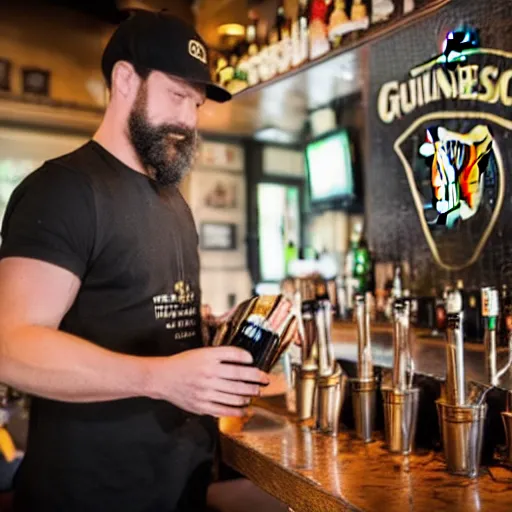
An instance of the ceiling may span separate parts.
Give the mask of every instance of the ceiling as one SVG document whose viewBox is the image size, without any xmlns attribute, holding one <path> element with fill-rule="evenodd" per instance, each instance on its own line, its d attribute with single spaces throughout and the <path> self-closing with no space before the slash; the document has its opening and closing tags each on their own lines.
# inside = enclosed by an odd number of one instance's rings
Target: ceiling
<svg viewBox="0 0 512 512">
<path fill-rule="evenodd" d="M 125 18 L 127 10 L 134 9 L 166 10 L 171 13 L 175 14 L 195 23 L 199 32 L 209 45 L 218 46 L 218 40 L 217 27 L 222 24 L 235 22 L 245 24 L 247 20 L 249 8 L 274 1 L 272 0 L 20 0 L 26 3 L 34 2 L 64 6 L 87 14 L 108 23 L 117 24 Z"/>
<path fill-rule="evenodd" d="M 180 15 L 188 20 L 193 21 L 193 7 L 199 0 L 21 0 L 22 3 L 30 5 L 34 3 L 46 5 L 57 5 L 61 6 L 85 13 L 99 20 L 114 24 L 117 24 L 125 18 L 127 11 L 131 9 L 166 10 L 174 14 Z"/>
</svg>

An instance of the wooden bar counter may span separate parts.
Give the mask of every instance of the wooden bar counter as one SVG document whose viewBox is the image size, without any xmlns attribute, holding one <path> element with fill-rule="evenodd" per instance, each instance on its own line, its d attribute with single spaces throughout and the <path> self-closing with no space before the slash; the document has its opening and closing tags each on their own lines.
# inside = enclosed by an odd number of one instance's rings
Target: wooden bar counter
<svg viewBox="0 0 512 512">
<path fill-rule="evenodd" d="M 228 419 L 221 421 L 221 449 L 224 462 L 251 480 L 260 487 L 289 506 L 296 512 L 362 511 L 369 512 L 445 512 L 508 512 L 512 510 L 512 472 L 502 467 L 482 468 L 479 478 L 473 480 L 449 475 L 446 471 L 441 453 L 427 452 L 404 456 L 391 455 L 385 449 L 381 439 L 367 445 L 355 439 L 351 432 L 342 432 L 336 437 L 321 435 L 298 426 L 291 420 L 263 409 L 255 408 L 253 416 L 244 423 Z"/>
</svg>

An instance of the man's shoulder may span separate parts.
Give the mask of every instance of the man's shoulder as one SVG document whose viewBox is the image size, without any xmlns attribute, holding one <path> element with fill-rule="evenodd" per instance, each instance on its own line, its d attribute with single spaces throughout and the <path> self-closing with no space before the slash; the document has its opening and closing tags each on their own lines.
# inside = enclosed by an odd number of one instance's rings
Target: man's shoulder
<svg viewBox="0 0 512 512">
<path fill-rule="evenodd" d="M 91 174 L 91 170 L 97 168 L 98 163 L 101 159 L 94 149 L 92 141 L 90 141 L 71 152 L 46 161 L 42 167 L 46 169 L 65 169 L 79 173 Z"/>
<path fill-rule="evenodd" d="M 67 187 L 74 188 L 87 186 L 95 190 L 95 185 L 96 177 L 104 174 L 105 164 L 97 152 L 94 150 L 93 143 L 90 141 L 71 152 L 46 161 L 42 165 L 27 176 L 20 185 L 21 190 L 33 186 L 49 186 L 58 188 Z"/>
<path fill-rule="evenodd" d="M 13 192 L 10 202 L 15 203 L 25 196 L 44 196 L 50 201 L 62 195 L 77 196 L 94 190 L 92 175 L 89 170 L 95 167 L 91 160 L 90 149 L 87 144 L 72 152 L 46 161 L 39 167 L 25 177 L 18 185 Z"/>
</svg>

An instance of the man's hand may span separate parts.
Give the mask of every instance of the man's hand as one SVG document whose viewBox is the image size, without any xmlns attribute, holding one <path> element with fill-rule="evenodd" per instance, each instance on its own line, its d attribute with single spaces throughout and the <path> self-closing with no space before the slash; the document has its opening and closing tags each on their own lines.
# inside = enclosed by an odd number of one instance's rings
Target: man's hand
<svg viewBox="0 0 512 512">
<path fill-rule="evenodd" d="M 256 368 L 244 365 L 252 363 L 252 357 L 250 353 L 239 348 L 226 346 L 227 347 L 209 347 L 187 351 L 168 358 L 160 358 L 150 361 L 149 389 L 148 393 L 152 398 L 166 400 L 189 412 L 217 417 L 226 416 L 244 416 L 251 397 L 260 395 L 260 386 L 269 384 L 268 376 Z"/>
</svg>

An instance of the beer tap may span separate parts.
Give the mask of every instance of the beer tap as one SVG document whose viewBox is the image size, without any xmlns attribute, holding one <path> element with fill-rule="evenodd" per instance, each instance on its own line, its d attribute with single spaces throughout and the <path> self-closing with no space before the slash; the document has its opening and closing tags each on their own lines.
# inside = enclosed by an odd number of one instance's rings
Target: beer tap
<svg viewBox="0 0 512 512">
<path fill-rule="evenodd" d="M 345 393 L 346 382 L 347 378 L 340 366 L 335 360 L 331 336 L 332 320 L 332 307 L 324 279 L 318 278 L 316 281 L 315 316 L 318 345 L 318 370 L 317 383 L 318 389 L 316 427 L 320 432 L 333 435 L 338 434 L 340 415 Z"/>
<path fill-rule="evenodd" d="M 371 348 L 370 325 L 370 311 L 368 305 L 368 298 L 360 294 L 355 297 L 355 308 L 358 339 L 358 356 L 357 377 L 361 380 L 371 380 L 374 376 L 374 372 Z"/>
<path fill-rule="evenodd" d="M 376 392 L 376 382 L 374 376 L 374 372 L 371 349 L 369 294 L 364 295 L 358 294 L 355 298 L 355 310 L 358 338 L 358 353 L 357 378 L 351 380 L 352 388 L 352 399 L 356 431 L 356 435 L 365 442 L 369 442 L 372 440 L 375 418 Z"/>
<path fill-rule="evenodd" d="M 481 289 L 482 299 L 482 314 L 485 324 L 484 341 L 485 361 L 486 379 L 491 386 L 497 386 L 501 378 L 510 368 L 512 361 L 512 352 L 510 349 L 510 345 L 512 342 L 512 337 L 508 337 L 509 344 L 509 353 L 508 361 L 501 370 L 497 371 L 497 322 L 499 314 L 499 297 L 498 290 L 493 287 L 485 287 Z"/>
<path fill-rule="evenodd" d="M 315 311 L 316 293 L 314 281 L 310 278 L 301 278 L 297 280 L 296 307 L 300 307 L 300 324 L 302 331 L 303 342 L 301 347 L 302 349 L 302 366 L 312 369 L 316 369 L 318 356 L 317 349 L 317 336 L 315 324 Z"/>
<path fill-rule="evenodd" d="M 459 290 L 454 290 L 447 293 L 447 319 L 448 323 L 446 353 L 447 368 L 446 381 L 446 394 L 447 402 L 452 405 L 461 406 L 465 405 L 466 401 L 465 379 L 464 356 L 464 336 L 463 325 L 464 317 L 462 296 Z"/>
<path fill-rule="evenodd" d="M 463 298 L 460 290 L 452 290 L 447 292 L 447 317 L 446 376 L 445 389 L 440 399 L 436 403 L 441 430 L 444 452 L 447 468 L 450 473 L 462 475 L 472 478 L 478 475 L 483 439 L 483 431 L 487 407 L 484 401 L 486 391 L 482 393 L 475 385 L 468 387 L 469 393 L 466 393 L 464 358 Z M 490 347 L 495 342 L 495 327 L 488 330 Z M 495 317 L 496 308 L 492 302 L 487 315 L 489 319 Z M 487 327 L 494 327 L 495 321 L 491 321 Z M 493 301 L 492 293 L 486 297 Z"/>
<path fill-rule="evenodd" d="M 410 340 L 410 302 L 402 299 L 397 299 L 393 306 L 394 314 L 393 329 L 393 366 L 392 377 L 393 389 L 403 392 L 411 388 L 414 375 L 414 365 L 411 353 Z M 407 379 L 407 373 L 409 373 L 409 379 Z"/>
<path fill-rule="evenodd" d="M 319 375 L 322 377 L 327 377 L 333 374 L 334 370 L 334 355 L 331 337 L 332 311 L 332 307 L 327 293 L 327 289 L 323 280 L 318 280 L 316 288 L 315 319 L 318 343 L 318 355 Z"/>
<path fill-rule="evenodd" d="M 296 410 L 299 421 L 307 422 L 315 417 L 315 400 L 317 392 L 317 376 L 318 370 L 317 353 L 317 336 L 315 324 L 315 303 L 316 293 L 313 278 L 306 277 L 296 279 L 296 291 L 294 299 L 294 306 L 297 313 L 297 319 L 299 334 L 302 339 L 300 364 L 292 364 L 293 380 L 295 385 L 296 403 Z"/>
<path fill-rule="evenodd" d="M 389 452 L 407 454 L 412 452 L 416 431 L 419 402 L 419 388 L 413 388 L 414 366 L 410 343 L 410 305 L 408 300 L 398 297 L 393 304 L 393 356 L 392 387 L 382 387 L 384 405 L 385 437 Z"/>
</svg>

